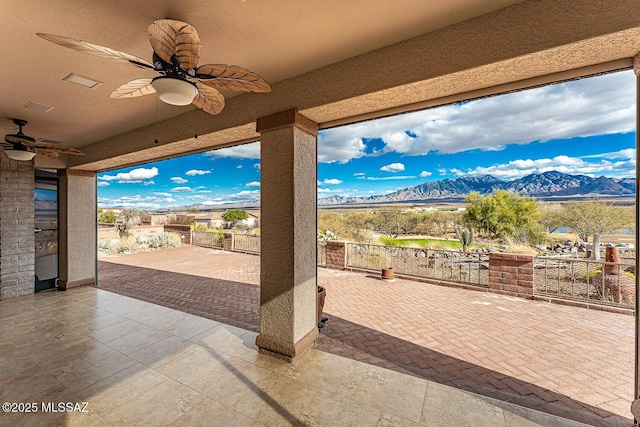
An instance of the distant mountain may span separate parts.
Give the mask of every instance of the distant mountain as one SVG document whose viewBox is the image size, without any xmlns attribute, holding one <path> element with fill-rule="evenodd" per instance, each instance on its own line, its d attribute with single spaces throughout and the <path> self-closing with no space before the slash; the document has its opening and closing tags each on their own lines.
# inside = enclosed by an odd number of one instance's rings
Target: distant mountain
<svg viewBox="0 0 640 427">
<path fill-rule="evenodd" d="M 377 195 L 366 197 L 356 197 L 334 196 L 318 199 L 318 205 L 364 204 L 369 203 L 386 203 L 448 199 L 461 199 L 473 192 L 477 192 L 483 195 L 491 194 L 494 190 L 505 190 L 518 193 L 523 196 L 547 197 L 594 196 L 604 195 L 611 196 L 630 196 L 635 195 L 636 180 L 631 178 L 618 179 L 603 177 L 594 178 L 584 175 L 573 175 L 565 174 L 555 171 L 549 171 L 539 174 L 532 174 L 513 181 L 504 181 L 489 175 L 477 177 L 462 177 L 454 180 L 448 179 L 423 183 L 417 186 L 405 188 L 386 195 Z"/>
</svg>

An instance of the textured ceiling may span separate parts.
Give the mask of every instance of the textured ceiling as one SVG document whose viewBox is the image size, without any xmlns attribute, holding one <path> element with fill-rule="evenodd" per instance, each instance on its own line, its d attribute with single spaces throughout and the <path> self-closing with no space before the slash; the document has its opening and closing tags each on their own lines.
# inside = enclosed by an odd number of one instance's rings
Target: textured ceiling
<svg viewBox="0 0 640 427">
<path fill-rule="evenodd" d="M 27 118 L 26 135 L 60 141 L 88 152 L 86 157 L 69 159 L 70 165 L 91 170 L 101 170 L 255 138 L 255 117 L 294 107 L 320 123 L 343 120 L 473 90 L 628 57 L 640 50 L 638 27 L 640 23 L 637 0 L 621 0 L 613 3 L 602 0 L 457 0 L 429 2 L 422 0 L 382 1 L 350 0 L 323 0 L 321 8 L 317 1 L 289 0 L 123 1 L 0 0 L 0 46 L 4 63 L 0 93 L 0 133 L 13 133 L 10 118 Z M 61 35 L 109 46 L 150 60 L 152 53 L 145 30 L 150 22 L 163 17 L 187 21 L 197 28 L 202 44 L 200 63 L 225 63 L 245 66 L 265 78 L 274 87 L 273 93 L 236 95 L 226 92 L 227 106 L 218 117 L 199 113 L 190 107 L 173 107 L 157 101 L 153 95 L 131 99 L 109 99 L 110 92 L 124 82 L 141 77 L 153 77 L 156 73 L 59 47 L 35 36 L 39 32 Z M 98 88 L 88 89 L 61 80 L 71 72 L 103 82 Z M 22 106 L 30 101 L 57 107 L 48 113 L 27 110 Z M 36 164 L 47 165 L 38 155 Z M 189 139 L 196 131 L 202 137 Z M 154 146 L 155 134 L 161 142 Z"/>
</svg>

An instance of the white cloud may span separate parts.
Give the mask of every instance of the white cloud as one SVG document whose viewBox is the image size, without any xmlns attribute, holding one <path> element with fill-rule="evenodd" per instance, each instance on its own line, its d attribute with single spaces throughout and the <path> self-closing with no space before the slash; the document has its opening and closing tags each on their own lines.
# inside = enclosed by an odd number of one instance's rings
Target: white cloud
<svg viewBox="0 0 640 427">
<path fill-rule="evenodd" d="M 171 177 L 170 180 L 175 183 L 178 184 L 183 184 L 188 182 L 189 181 L 181 177 Z"/>
<path fill-rule="evenodd" d="M 260 141 L 257 142 L 249 143 L 226 148 L 209 151 L 204 153 L 205 156 L 214 160 L 218 158 L 252 159 L 260 159 Z"/>
<path fill-rule="evenodd" d="M 343 183 L 343 181 L 339 179 L 331 178 L 333 179 L 324 179 L 322 182 L 318 181 L 318 184 L 331 185 L 338 185 Z"/>
<path fill-rule="evenodd" d="M 119 173 L 116 175 L 103 175 L 98 177 L 99 180 L 106 181 L 118 181 L 118 183 L 140 183 L 144 181 L 144 180 L 148 180 L 158 175 L 158 167 L 153 167 L 151 168 L 138 168 L 125 173 Z"/>
<path fill-rule="evenodd" d="M 618 154 L 615 158 L 620 160 L 614 162 L 606 160 L 608 153 L 587 157 L 600 157 L 604 160 L 590 162 L 578 157 L 571 157 L 563 155 L 552 158 L 530 159 L 517 159 L 504 164 L 500 164 L 487 167 L 478 167 L 464 171 L 451 168 L 450 172 L 460 176 L 480 176 L 489 174 L 497 178 L 509 180 L 517 179 L 535 173 L 541 173 L 549 171 L 556 171 L 568 174 L 579 174 L 597 176 L 605 173 L 609 176 L 626 177 L 634 177 L 636 165 L 635 160 L 635 150 L 623 150 L 627 155 Z"/>
<path fill-rule="evenodd" d="M 457 153 L 475 149 L 486 150 L 500 150 L 509 144 L 526 144 L 531 142 L 633 132 L 635 128 L 635 77 L 632 71 L 616 73 L 487 98 L 454 104 L 386 118 L 358 123 L 322 131 L 319 135 L 318 152 L 319 161 L 327 163 L 336 162 L 344 163 L 368 155 L 377 155 L 376 149 L 385 153 L 394 152 L 409 156 L 424 155 L 431 152 L 446 153 Z M 364 140 L 383 140 L 383 147 L 367 148 Z"/>
<path fill-rule="evenodd" d="M 396 180 L 414 179 L 417 177 L 413 176 L 388 176 L 386 177 L 358 177 L 358 179 L 368 180 L 373 181 Z"/>
<path fill-rule="evenodd" d="M 194 190 L 190 187 L 186 187 L 187 186 L 183 187 L 175 187 L 170 190 L 172 192 L 191 192 Z"/>
<path fill-rule="evenodd" d="M 244 168 L 243 167 L 242 165 L 239 165 L 235 168 L 240 169 Z"/>
<path fill-rule="evenodd" d="M 328 193 L 332 192 L 332 190 L 328 188 L 318 188 L 317 191 L 319 193 Z"/>
<path fill-rule="evenodd" d="M 144 186 L 155 185 L 155 184 L 154 180 L 150 180 L 148 181 L 144 181 L 143 184 Z"/>
<path fill-rule="evenodd" d="M 581 158 L 600 158 L 616 160 L 617 159 L 635 159 L 636 155 L 636 149 L 632 148 L 628 148 L 614 152 L 610 152 L 585 156 L 581 156 Z"/>
<path fill-rule="evenodd" d="M 400 172 L 405 170 L 405 168 L 404 164 L 400 163 L 391 163 L 380 168 L 380 171 L 382 171 L 394 173 Z"/>
<path fill-rule="evenodd" d="M 448 173 L 447 169 L 443 168 L 439 169 L 438 168 L 438 173 L 441 175 L 446 175 Z"/>
<path fill-rule="evenodd" d="M 97 183 L 98 187 L 106 187 L 110 185 L 110 183 L 106 181 L 98 181 Z"/>
<path fill-rule="evenodd" d="M 172 197 L 174 196 L 170 193 L 164 192 L 154 192 L 153 194 L 160 197 Z"/>
<path fill-rule="evenodd" d="M 365 176 L 365 173 L 361 172 L 357 172 L 359 173 L 355 173 L 352 175 L 358 177 L 361 176 Z"/>
<path fill-rule="evenodd" d="M 432 175 L 432 172 L 424 171 L 422 171 L 419 175 L 420 178 L 424 178 Z"/>
<path fill-rule="evenodd" d="M 209 170 L 190 170 L 186 172 L 185 175 L 190 176 L 192 176 L 209 174 L 212 172 Z"/>
<path fill-rule="evenodd" d="M 253 182 L 246 183 L 245 186 L 248 187 L 260 187 L 260 182 L 258 181 L 251 181 Z"/>
</svg>

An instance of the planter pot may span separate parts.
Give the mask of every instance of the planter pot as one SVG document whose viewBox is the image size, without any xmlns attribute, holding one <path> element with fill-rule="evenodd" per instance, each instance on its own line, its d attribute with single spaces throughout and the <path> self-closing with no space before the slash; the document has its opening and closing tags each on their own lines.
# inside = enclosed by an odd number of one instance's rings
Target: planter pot
<svg viewBox="0 0 640 427">
<path fill-rule="evenodd" d="M 326 289 L 322 287 L 318 286 L 317 291 L 318 289 L 317 298 L 317 320 L 318 324 L 324 326 L 323 318 L 322 316 L 324 304 L 326 296 Z"/>
<path fill-rule="evenodd" d="M 392 268 L 383 268 L 381 274 L 381 278 L 384 280 L 393 280 L 394 278 L 394 269 Z"/>
</svg>

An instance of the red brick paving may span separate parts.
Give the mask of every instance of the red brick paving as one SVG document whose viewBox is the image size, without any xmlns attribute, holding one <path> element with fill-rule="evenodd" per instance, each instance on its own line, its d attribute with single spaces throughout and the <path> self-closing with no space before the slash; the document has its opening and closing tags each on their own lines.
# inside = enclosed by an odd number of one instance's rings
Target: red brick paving
<svg viewBox="0 0 640 427">
<path fill-rule="evenodd" d="M 325 313 L 330 319 L 315 347 L 322 350 L 557 415 L 599 426 L 632 425 L 629 408 L 633 393 L 634 320 L 632 316 L 583 309 L 403 280 L 388 283 L 370 275 L 320 268 L 319 284 L 327 289 Z M 190 246 L 162 251 L 100 258 L 99 284 L 102 288 L 255 331 L 259 330 L 259 257 Z"/>
</svg>

